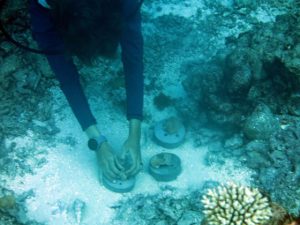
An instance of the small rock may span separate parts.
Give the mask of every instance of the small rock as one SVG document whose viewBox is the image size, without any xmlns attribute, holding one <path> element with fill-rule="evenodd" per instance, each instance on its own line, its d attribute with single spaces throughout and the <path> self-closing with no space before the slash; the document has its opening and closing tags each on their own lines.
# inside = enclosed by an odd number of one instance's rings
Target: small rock
<svg viewBox="0 0 300 225">
<path fill-rule="evenodd" d="M 262 140 L 267 139 L 277 130 L 279 129 L 279 123 L 273 114 L 268 106 L 264 104 L 261 104 L 256 107 L 254 111 L 246 120 L 244 127 L 244 132 L 246 136 L 250 139 L 255 140 L 253 139 L 258 139 Z"/>
<path fill-rule="evenodd" d="M 231 138 L 226 140 L 224 146 L 225 148 L 236 149 L 242 146 L 243 144 L 243 140 L 241 136 L 239 135 L 235 135 Z"/>
<path fill-rule="evenodd" d="M 236 95 L 238 93 L 246 93 L 249 89 L 251 84 L 252 78 L 251 68 L 249 66 L 245 66 L 245 65 L 239 68 L 233 73 L 232 74 L 230 83 L 228 89 L 229 93 Z"/>
<path fill-rule="evenodd" d="M 281 160 L 286 160 L 287 158 L 286 153 L 285 155 L 284 151 L 276 150 L 272 152 L 271 155 L 272 159 L 275 161 L 279 160 L 283 161 Z"/>
</svg>

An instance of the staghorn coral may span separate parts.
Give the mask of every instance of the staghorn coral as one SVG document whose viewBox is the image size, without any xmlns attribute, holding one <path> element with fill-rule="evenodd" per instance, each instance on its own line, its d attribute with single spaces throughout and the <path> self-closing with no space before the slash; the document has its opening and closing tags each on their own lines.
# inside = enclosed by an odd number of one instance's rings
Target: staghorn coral
<svg viewBox="0 0 300 225">
<path fill-rule="evenodd" d="M 208 225 L 259 225 L 266 224 L 271 219 L 272 215 L 272 209 L 269 200 L 260 193 L 258 189 L 239 186 L 230 182 L 228 185 L 223 185 L 218 187 L 214 189 L 209 189 L 206 195 L 203 196 L 202 202 L 204 205 L 204 212 Z"/>
</svg>

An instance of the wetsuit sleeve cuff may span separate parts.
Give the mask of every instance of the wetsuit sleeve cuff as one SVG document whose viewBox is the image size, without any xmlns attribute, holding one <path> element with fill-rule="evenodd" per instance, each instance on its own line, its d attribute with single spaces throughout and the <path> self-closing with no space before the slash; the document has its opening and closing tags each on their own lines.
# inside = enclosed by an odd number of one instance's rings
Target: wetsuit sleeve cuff
<svg viewBox="0 0 300 225">
<path fill-rule="evenodd" d="M 141 121 L 143 120 L 143 116 L 141 115 L 127 115 L 127 120 L 136 119 L 137 119 Z"/>
</svg>

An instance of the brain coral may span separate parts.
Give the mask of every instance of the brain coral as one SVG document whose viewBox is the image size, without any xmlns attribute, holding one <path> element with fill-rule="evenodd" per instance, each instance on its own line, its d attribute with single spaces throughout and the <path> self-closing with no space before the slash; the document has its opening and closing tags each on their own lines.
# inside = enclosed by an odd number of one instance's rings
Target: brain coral
<svg viewBox="0 0 300 225">
<path fill-rule="evenodd" d="M 272 216 L 272 211 L 271 206 L 269 200 L 260 193 L 258 189 L 240 186 L 230 183 L 226 185 L 222 185 L 214 189 L 209 189 L 207 193 L 203 196 L 202 201 L 204 205 L 204 212 L 207 224 L 210 225 L 262 225 L 268 223 Z"/>
</svg>

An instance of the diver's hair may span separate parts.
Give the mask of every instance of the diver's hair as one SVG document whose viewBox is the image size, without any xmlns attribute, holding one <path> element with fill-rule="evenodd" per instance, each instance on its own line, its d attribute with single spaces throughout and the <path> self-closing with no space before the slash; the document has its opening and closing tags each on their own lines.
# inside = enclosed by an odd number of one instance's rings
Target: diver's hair
<svg viewBox="0 0 300 225">
<path fill-rule="evenodd" d="M 92 63 L 97 56 L 102 56 L 111 57 L 115 55 L 118 45 L 121 33 L 121 9 L 119 0 L 52 0 L 50 2 L 51 12 L 58 30 L 63 39 L 67 53 L 77 56 L 83 63 Z"/>
</svg>

